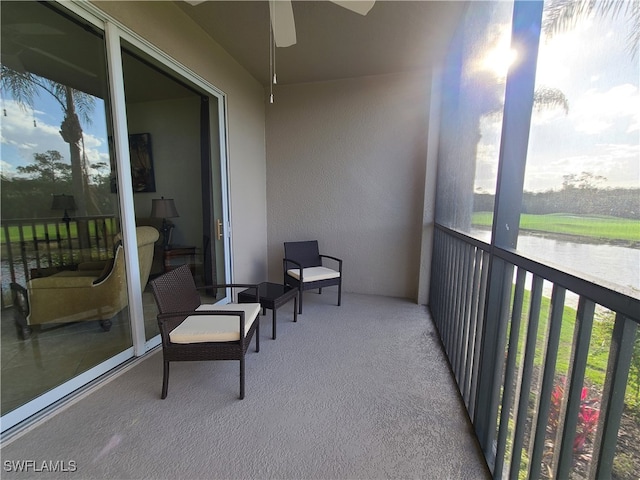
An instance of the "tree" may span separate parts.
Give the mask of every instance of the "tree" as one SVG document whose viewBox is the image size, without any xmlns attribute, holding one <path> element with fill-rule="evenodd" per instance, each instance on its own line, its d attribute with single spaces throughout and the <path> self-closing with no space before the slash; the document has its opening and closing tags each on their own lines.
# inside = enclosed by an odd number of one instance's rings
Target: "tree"
<svg viewBox="0 0 640 480">
<path fill-rule="evenodd" d="M 438 189 L 445 200 L 439 204 L 446 206 L 449 226 L 468 232 L 471 227 L 474 197 L 467 194 L 473 191 L 476 174 L 476 160 L 478 156 L 478 147 L 482 137 L 482 124 L 485 119 L 499 119 L 504 107 L 505 86 L 507 78 L 504 73 L 485 68 L 477 68 L 475 64 L 480 56 L 477 39 L 495 37 L 496 45 L 498 37 L 486 26 L 491 26 L 493 11 L 501 9 L 501 4 L 489 2 L 476 7 L 472 6 L 468 12 L 468 19 L 454 37 L 453 48 L 458 49 L 444 73 L 443 84 L 447 86 L 447 90 L 457 91 L 458 96 L 444 95 L 444 103 L 441 120 L 442 124 L 441 131 L 442 141 L 439 147 L 446 157 L 447 169 L 438 168 Z M 560 108 L 567 114 L 569 110 L 569 101 L 560 89 L 540 85 L 534 93 L 534 108 L 538 110 Z"/>
<path fill-rule="evenodd" d="M 608 179 L 604 176 L 596 175 L 591 172 L 583 172 L 579 175 L 575 174 L 568 174 L 563 176 L 563 182 L 562 186 L 563 190 L 579 189 L 584 190 L 594 190 L 598 188 L 599 184 L 603 183 Z"/>
<path fill-rule="evenodd" d="M 60 134 L 65 142 L 69 144 L 73 189 L 73 193 L 76 199 L 79 216 L 87 215 L 87 200 L 91 198 L 88 194 L 89 190 L 88 183 L 89 178 L 86 157 L 84 153 L 83 134 L 80 118 L 89 125 L 94 106 L 94 97 L 88 94 L 59 83 L 28 72 L 19 72 L 1 64 L 0 89 L 10 94 L 17 101 L 21 108 L 33 107 L 34 99 L 43 91 L 52 96 L 60 106 L 64 114 L 60 129 Z"/>
<path fill-rule="evenodd" d="M 50 150 L 45 153 L 35 153 L 34 156 L 35 163 L 31 165 L 17 167 L 17 171 L 22 174 L 25 174 L 31 177 L 54 184 L 62 182 L 69 182 L 71 179 L 71 165 L 64 162 L 61 153 L 55 150 Z"/>
<path fill-rule="evenodd" d="M 2 196 L 2 218 L 46 218 L 52 215 L 51 206 L 52 195 L 61 193 L 72 194 L 71 165 L 64 160 L 59 151 L 50 150 L 44 153 L 35 153 L 33 164 L 16 168 L 19 174 L 10 179 L 3 176 L 1 180 Z"/>
<path fill-rule="evenodd" d="M 617 0 L 550 0 L 546 3 L 543 30 L 546 35 L 551 36 L 575 27 L 578 22 L 592 16 L 603 18 L 615 18 L 621 15 L 625 16 L 631 27 L 631 32 L 627 39 L 627 48 L 633 59 L 637 56 L 640 43 L 640 3 L 636 0 L 625 1 Z"/>
<path fill-rule="evenodd" d="M 94 106 L 94 96 L 29 72 L 19 72 L 1 64 L 0 89 L 9 92 L 22 108 L 33 107 L 33 99 L 43 91 L 51 95 L 60 106 L 64 113 L 64 117 L 59 132 L 65 142 L 69 144 L 73 195 L 76 201 L 78 216 L 85 217 L 88 213 L 88 202 L 92 204 L 94 210 L 98 210 L 93 191 L 89 186 L 88 162 L 85 153 L 82 127 L 80 121 L 80 117 L 89 125 Z M 78 236 L 81 247 L 88 244 L 89 240 L 88 223 L 84 220 L 78 220 Z"/>
<path fill-rule="evenodd" d="M 537 111 L 554 108 L 562 108 L 567 115 L 569 112 L 569 104 L 568 100 L 562 91 L 556 88 L 541 86 L 534 91 L 534 107 Z"/>
<path fill-rule="evenodd" d="M 502 108 L 503 79 L 492 79 L 487 77 L 487 72 L 474 71 L 473 78 L 469 77 L 469 98 L 464 97 L 466 89 L 460 88 L 461 94 L 458 102 L 466 118 L 447 118 L 447 111 L 443 112 L 443 123 L 449 122 L 454 125 L 451 142 L 457 150 L 448 161 L 457 165 L 451 167 L 456 175 L 442 175 L 437 179 L 443 190 L 450 196 L 445 203 L 452 209 L 451 215 L 454 228 L 466 229 L 470 227 L 470 212 L 474 209 L 466 196 L 458 193 L 472 191 L 475 177 L 475 163 L 468 160 L 476 158 L 478 143 L 481 137 L 480 126 L 482 118 L 497 115 Z M 603 18 L 613 18 L 624 15 L 632 26 L 627 42 L 627 49 L 633 57 L 637 56 L 640 42 L 640 1 L 602 0 L 547 0 L 543 15 L 542 30 L 546 35 L 551 36 L 574 27 L 578 22 L 592 16 Z M 569 111 L 569 101 L 561 90 L 546 86 L 538 86 L 534 93 L 534 109 L 539 110 L 554 108 L 561 108 L 567 115 Z M 606 179 L 585 172 L 565 179 L 564 188 L 596 189 L 600 183 Z M 477 16 L 484 13 L 474 11 L 473 22 L 466 26 L 465 32 L 482 23 Z M 444 81 L 449 87 L 457 85 L 459 80 L 449 78 Z M 459 70 L 454 65 L 453 75 L 459 75 Z M 462 137 L 457 132 L 466 132 Z"/>
</svg>

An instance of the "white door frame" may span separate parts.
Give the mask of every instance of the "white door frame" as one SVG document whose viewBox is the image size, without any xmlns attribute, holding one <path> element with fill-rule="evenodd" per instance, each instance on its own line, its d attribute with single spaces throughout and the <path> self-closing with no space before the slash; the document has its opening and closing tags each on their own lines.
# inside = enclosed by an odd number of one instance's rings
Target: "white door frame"
<svg viewBox="0 0 640 480">
<path fill-rule="evenodd" d="M 227 101 L 225 93 L 105 13 L 88 1 L 57 1 L 62 8 L 72 12 L 85 21 L 104 31 L 106 53 L 108 65 L 108 80 L 111 97 L 111 110 L 114 126 L 114 145 L 119 163 L 118 176 L 122 231 L 124 242 L 129 302 L 130 320 L 132 331 L 133 346 L 106 360 L 78 376 L 72 378 L 55 388 L 39 396 L 1 417 L 1 428 L 2 434 L 27 419 L 38 420 L 38 415 L 59 400 L 134 357 L 140 356 L 161 343 L 159 334 L 149 341 L 145 340 L 143 307 L 139 276 L 132 183 L 130 173 L 130 164 L 121 54 L 121 41 L 125 40 L 160 62 L 177 75 L 187 79 L 207 94 L 217 99 L 218 109 L 209 113 L 218 114 L 218 125 L 220 169 L 224 230 L 224 265 L 225 281 L 230 282 L 232 278 L 232 262 L 228 168 Z M 227 296 L 220 302 L 228 302 Z"/>
</svg>

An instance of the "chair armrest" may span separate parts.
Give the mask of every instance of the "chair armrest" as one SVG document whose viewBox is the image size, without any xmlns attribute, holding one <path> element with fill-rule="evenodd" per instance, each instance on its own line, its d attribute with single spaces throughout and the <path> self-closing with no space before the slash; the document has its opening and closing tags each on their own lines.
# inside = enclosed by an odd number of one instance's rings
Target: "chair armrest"
<svg viewBox="0 0 640 480">
<path fill-rule="evenodd" d="M 327 258 L 335 261 L 338 262 L 339 266 L 339 271 L 341 274 L 342 268 L 342 264 L 343 260 L 339 258 L 333 256 L 320 254 L 320 257 L 323 258 Z"/>
<path fill-rule="evenodd" d="M 54 275 L 52 276 L 32 279 L 27 284 L 27 290 L 52 289 L 59 289 L 82 288 L 92 287 L 93 283 L 96 278 L 95 276 L 58 276 Z"/>
<path fill-rule="evenodd" d="M 259 284 L 246 284 L 230 283 L 232 284 L 224 283 L 219 284 L 214 284 L 205 286 L 197 287 L 197 290 L 221 289 L 232 288 L 236 288 L 255 289 L 256 294 L 255 295 L 256 300 L 255 303 L 259 303 Z"/>
<path fill-rule="evenodd" d="M 283 278 L 287 279 L 286 278 L 288 268 L 287 267 L 287 263 L 292 263 L 298 267 L 300 274 L 300 283 L 303 283 L 303 270 L 304 270 L 302 266 L 299 262 L 296 261 L 291 259 L 283 258 Z"/>
<path fill-rule="evenodd" d="M 85 262 L 78 264 L 77 269 L 79 271 L 100 271 L 104 269 L 107 262 L 107 260 L 100 261 L 93 261 Z"/>
<path fill-rule="evenodd" d="M 192 312 L 171 312 L 157 315 L 157 320 L 161 335 L 163 344 L 169 344 L 169 333 L 174 329 L 188 317 Z"/>
<path fill-rule="evenodd" d="M 298 262 L 294 260 L 285 258 L 283 258 L 283 270 L 286 272 L 288 270 L 287 265 L 287 263 L 292 263 L 297 266 L 301 271 L 302 269 L 302 265 Z"/>
</svg>

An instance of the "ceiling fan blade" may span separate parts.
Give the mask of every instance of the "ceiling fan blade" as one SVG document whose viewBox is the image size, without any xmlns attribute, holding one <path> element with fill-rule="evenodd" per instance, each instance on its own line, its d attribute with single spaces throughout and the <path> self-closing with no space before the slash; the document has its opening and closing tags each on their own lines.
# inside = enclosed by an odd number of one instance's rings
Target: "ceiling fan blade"
<svg viewBox="0 0 640 480">
<path fill-rule="evenodd" d="M 291 0 L 269 0 L 270 16 L 276 47 L 287 47 L 295 44 L 297 40 L 296 35 L 295 24 Z"/>
<path fill-rule="evenodd" d="M 331 2 L 349 10 L 364 16 L 371 10 L 375 3 L 375 0 L 330 0 Z"/>
</svg>

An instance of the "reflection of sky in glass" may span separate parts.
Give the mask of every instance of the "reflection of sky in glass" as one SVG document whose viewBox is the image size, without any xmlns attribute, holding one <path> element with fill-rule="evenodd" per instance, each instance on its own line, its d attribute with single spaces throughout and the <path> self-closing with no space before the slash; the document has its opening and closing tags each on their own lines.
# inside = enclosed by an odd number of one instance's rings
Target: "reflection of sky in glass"
<svg viewBox="0 0 640 480">
<path fill-rule="evenodd" d="M 60 152 L 66 162 L 70 163 L 69 152 L 69 145 L 64 142 L 59 132 L 64 113 L 60 104 L 48 93 L 41 91 L 40 95 L 35 98 L 33 110 L 28 106 L 26 110 L 4 92 L 2 92 L 2 115 L 0 121 L 2 140 L 0 148 L 0 165 L 3 175 L 10 176 L 16 173 L 16 167 L 32 164 L 34 154 L 54 150 Z M 109 159 L 105 113 L 105 106 L 102 99 L 94 97 L 94 108 L 91 117 L 91 123 L 82 122 L 84 144 L 89 163 L 103 162 L 109 165 Z M 100 173 L 108 173 L 107 169 Z"/>
<path fill-rule="evenodd" d="M 569 101 L 569 114 L 556 107 L 534 112 L 524 188 L 530 192 L 562 187 L 563 175 L 588 172 L 608 178 L 604 187 L 640 187 L 640 101 L 639 86 L 640 70 L 638 58 L 632 58 L 626 41 L 631 28 L 625 17 L 614 19 L 594 19 L 581 21 L 574 29 L 541 41 L 538 64 L 536 88 L 549 87 L 561 90 Z M 493 118 L 484 118 L 482 122 L 482 138 L 479 144 L 475 188 L 491 192 L 495 191 L 499 125 Z M 499 58 L 494 51 L 493 64 L 500 65 Z M 509 52 L 503 47 L 505 62 Z"/>
</svg>

